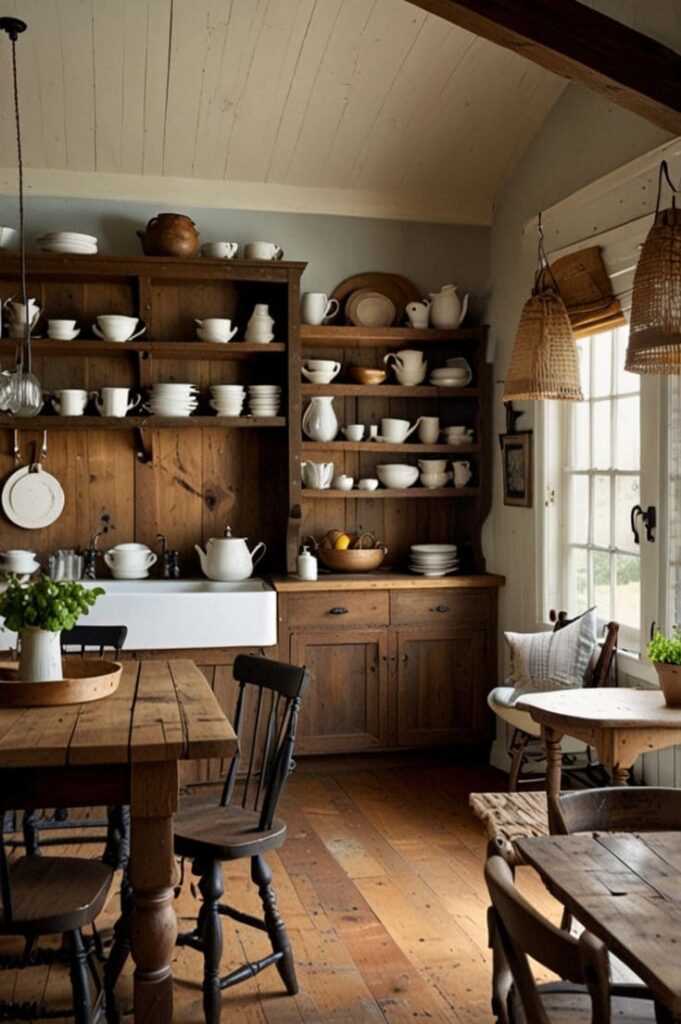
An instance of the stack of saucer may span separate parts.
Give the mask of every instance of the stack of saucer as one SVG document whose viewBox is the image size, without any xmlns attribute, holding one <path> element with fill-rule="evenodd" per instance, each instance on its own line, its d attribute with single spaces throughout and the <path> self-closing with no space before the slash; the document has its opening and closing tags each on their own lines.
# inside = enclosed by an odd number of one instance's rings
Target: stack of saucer
<svg viewBox="0 0 681 1024">
<path fill-rule="evenodd" d="M 279 410 L 281 399 L 281 387 L 277 385 L 249 385 L 248 390 L 249 410 L 251 415 L 258 417 L 263 417 L 276 416 Z"/>
<path fill-rule="evenodd" d="M 221 384 L 210 386 L 211 398 L 210 405 L 216 412 L 220 416 L 224 416 L 239 417 L 241 413 L 245 398 L 245 389 L 242 385 L 234 384 Z"/>
<path fill-rule="evenodd" d="M 144 408 L 155 415 L 170 417 L 179 417 L 190 416 L 198 404 L 197 394 L 199 389 L 191 383 L 176 383 L 157 383 L 152 386 L 150 399 Z"/>
<path fill-rule="evenodd" d="M 410 570 L 426 577 L 440 577 L 458 571 L 459 562 L 456 545 L 441 543 L 419 544 L 411 545 L 410 552 Z"/>
<path fill-rule="evenodd" d="M 68 254 L 96 254 L 98 250 L 98 242 L 97 237 L 75 232 L 56 232 L 43 235 L 37 239 L 37 244 L 40 249 L 49 252 Z"/>
</svg>

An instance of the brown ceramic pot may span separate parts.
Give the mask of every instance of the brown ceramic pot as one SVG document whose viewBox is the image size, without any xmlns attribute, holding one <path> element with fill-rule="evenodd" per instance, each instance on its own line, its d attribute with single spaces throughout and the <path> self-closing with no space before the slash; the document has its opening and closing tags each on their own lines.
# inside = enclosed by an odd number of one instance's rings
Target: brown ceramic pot
<svg viewBox="0 0 681 1024">
<path fill-rule="evenodd" d="M 191 258 L 198 255 L 200 247 L 200 239 L 199 234 L 193 221 L 185 215 L 170 213 L 161 213 L 149 221 L 144 232 L 138 230 L 137 234 L 141 241 L 143 251 L 145 255 Z"/>
<path fill-rule="evenodd" d="M 655 666 L 666 703 L 671 706 L 681 706 L 681 665 L 677 665 L 659 662 L 654 662 Z"/>
</svg>

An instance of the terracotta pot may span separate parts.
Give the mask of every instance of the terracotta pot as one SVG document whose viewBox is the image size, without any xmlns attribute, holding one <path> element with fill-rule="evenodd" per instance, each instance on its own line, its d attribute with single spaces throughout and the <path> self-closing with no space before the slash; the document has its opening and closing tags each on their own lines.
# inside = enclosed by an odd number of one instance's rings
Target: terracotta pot
<svg viewBox="0 0 681 1024">
<path fill-rule="evenodd" d="M 200 247 L 200 236 L 193 221 L 185 215 L 169 213 L 161 213 L 149 221 L 144 232 L 138 231 L 137 234 L 141 241 L 143 251 L 145 255 L 190 258 L 198 255 Z"/>
<path fill-rule="evenodd" d="M 681 706 L 681 665 L 677 665 L 666 663 L 654 662 L 656 668 L 661 688 L 666 702 L 670 706 Z"/>
</svg>

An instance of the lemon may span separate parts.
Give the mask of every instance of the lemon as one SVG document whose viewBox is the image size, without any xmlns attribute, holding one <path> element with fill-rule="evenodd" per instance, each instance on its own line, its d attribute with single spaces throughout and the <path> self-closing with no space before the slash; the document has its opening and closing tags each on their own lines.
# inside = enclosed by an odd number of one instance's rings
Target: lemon
<svg viewBox="0 0 681 1024">
<path fill-rule="evenodd" d="M 335 541 L 334 546 L 335 550 L 347 550 L 352 542 L 352 536 L 346 533 L 342 533 Z"/>
</svg>

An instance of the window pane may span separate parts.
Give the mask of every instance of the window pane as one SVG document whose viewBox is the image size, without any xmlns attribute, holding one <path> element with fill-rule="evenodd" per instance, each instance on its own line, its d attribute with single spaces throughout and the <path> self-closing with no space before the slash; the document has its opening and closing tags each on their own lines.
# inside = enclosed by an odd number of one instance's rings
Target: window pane
<svg viewBox="0 0 681 1024">
<path fill-rule="evenodd" d="M 640 389 L 640 379 L 639 375 L 628 372 L 624 369 L 628 338 L 629 326 L 616 330 L 616 390 L 618 394 L 627 393 L 638 393 Z"/>
<path fill-rule="evenodd" d="M 592 551 L 593 592 L 593 603 L 597 606 L 599 618 L 608 620 L 612 617 L 610 595 L 611 573 L 611 557 L 608 553 L 599 551 Z"/>
<path fill-rule="evenodd" d="M 590 386 L 590 339 L 587 338 L 577 342 L 577 347 L 579 359 L 580 373 L 581 382 L 584 399 L 587 400 L 591 397 Z"/>
<path fill-rule="evenodd" d="M 591 391 L 592 397 L 610 395 L 612 385 L 611 368 L 612 332 L 606 332 L 592 337 L 590 341 L 593 353 L 593 378 L 591 384 Z"/>
<path fill-rule="evenodd" d="M 610 441 L 611 429 L 611 403 L 607 401 L 599 401 L 592 404 L 593 427 L 592 436 L 592 464 L 594 468 L 606 469 L 611 467 L 611 445 Z"/>
<path fill-rule="evenodd" d="M 594 476 L 593 481 L 593 530 L 592 543 L 601 547 L 611 547 L 610 497 L 610 477 L 604 476 Z"/>
<path fill-rule="evenodd" d="M 569 543 L 588 544 L 589 510 L 589 477 L 585 474 L 571 474 L 568 479 L 569 495 L 569 510 L 567 526 L 567 537 Z"/>
<path fill-rule="evenodd" d="M 617 563 L 616 574 L 615 607 L 614 611 L 616 619 L 621 623 L 638 629 L 640 622 L 640 557 L 631 555 L 619 555 L 615 558 Z"/>
<path fill-rule="evenodd" d="M 572 428 L 570 438 L 569 465 L 575 469 L 588 469 L 591 463 L 590 454 L 589 428 L 590 420 L 590 404 L 586 402 L 576 403 L 571 409 Z"/>
<path fill-rule="evenodd" d="M 573 548 L 570 552 L 568 566 L 569 583 L 567 589 L 566 609 L 569 615 L 575 615 L 585 610 L 589 606 L 588 587 L 588 554 L 586 549 L 580 548 Z"/>
<path fill-rule="evenodd" d="M 616 460 L 616 468 L 621 469 L 631 469 L 638 470 L 640 466 L 640 400 L 638 395 L 615 400 Z"/>
<path fill-rule="evenodd" d="M 637 551 L 630 522 L 631 508 L 640 502 L 640 481 L 638 476 L 617 476 L 615 483 L 616 494 L 615 523 L 615 546 L 626 551 Z"/>
</svg>

